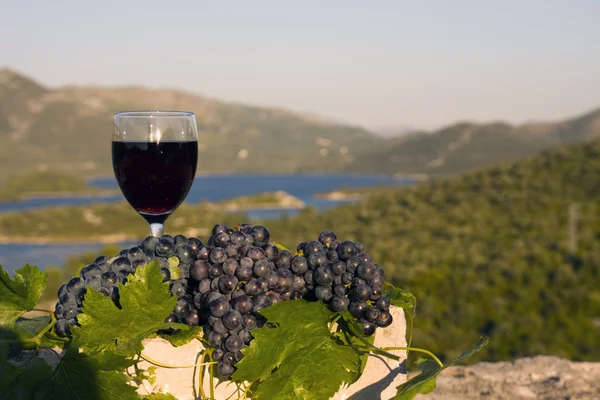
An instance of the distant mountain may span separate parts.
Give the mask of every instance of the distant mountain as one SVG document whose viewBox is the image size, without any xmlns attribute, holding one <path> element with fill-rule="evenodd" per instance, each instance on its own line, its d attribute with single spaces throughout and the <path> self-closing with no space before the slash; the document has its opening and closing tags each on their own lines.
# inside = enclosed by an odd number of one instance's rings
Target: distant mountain
<svg viewBox="0 0 600 400">
<path fill-rule="evenodd" d="M 350 163 L 343 168 L 344 172 L 380 173 L 404 175 L 417 174 L 424 174 L 432 176 L 462 173 L 477 168 L 508 162 L 558 146 L 584 141 L 600 137 L 600 108 L 578 117 L 561 122 L 528 124 L 515 126 L 500 122 L 486 124 L 458 123 L 430 133 L 418 133 L 389 139 L 382 143 L 377 144 L 362 152 Z"/>
<path fill-rule="evenodd" d="M 416 132 L 419 130 L 411 126 L 405 125 L 392 125 L 390 126 L 381 126 L 372 128 L 371 130 L 373 133 L 382 137 L 389 138 L 396 137 Z"/>
<path fill-rule="evenodd" d="M 226 103 L 175 90 L 154 90 L 141 87 L 66 87 L 55 89 L 47 89 L 30 79 L 10 70 L 0 70 L 0 137 L 3 141 L 0 151 L 0 178 L 22 170 L 41 166 L 60 170 L 77 171 L 87 176 L 111 175 L 110 144 L 112 132 L 112 116 L 115 111 L 147 109 L 171 109 L 191 111 L 196 114 L 199 136 L 199 173 L 261 172 L 289 173 L 306 170 L 340 170 L 361 149 L 373 147 L 384 140 L 361 128 L 331 123 L 311 116 L 304 116 L 287 111 Z"/>
</svg>

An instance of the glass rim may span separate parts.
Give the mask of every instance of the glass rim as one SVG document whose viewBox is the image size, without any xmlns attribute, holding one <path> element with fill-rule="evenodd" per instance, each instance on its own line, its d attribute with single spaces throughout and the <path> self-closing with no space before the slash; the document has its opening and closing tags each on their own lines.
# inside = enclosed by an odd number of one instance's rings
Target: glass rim
<svg viewBox="0 0 600 400">
<path fill-rule="evenodd" d="M 195 116 L 193 112 L 184 111 L 164 110 L 141 110 L 137 111 L 123 111 L 114 113 L 114 118 L 172 118 L 193 117 Z"/>
</svg>

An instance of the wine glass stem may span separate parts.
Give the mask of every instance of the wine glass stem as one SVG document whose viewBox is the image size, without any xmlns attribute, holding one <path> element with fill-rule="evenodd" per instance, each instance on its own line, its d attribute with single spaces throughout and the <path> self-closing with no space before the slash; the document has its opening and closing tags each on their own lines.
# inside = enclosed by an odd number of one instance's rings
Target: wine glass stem
<svg viewBox="0 0 600 400">
<path fill-rule="evenodd" d="M 150 225 L 151 235 L 159 238 L 163 236 L 164 230 L 164 224 L 162 223 L 151 223 Z"/>
</svg>

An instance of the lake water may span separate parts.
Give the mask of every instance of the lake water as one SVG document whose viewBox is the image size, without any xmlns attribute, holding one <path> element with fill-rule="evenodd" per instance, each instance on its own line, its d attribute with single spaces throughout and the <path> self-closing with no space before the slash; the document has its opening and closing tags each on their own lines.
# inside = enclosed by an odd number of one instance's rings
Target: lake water
<svg viewBox="0 0 600 400">
<path fill-rule="evenodd" d="M 331 201 L 313 198 L 315 193 L 331 191 L 344 188 L 386 185 L 412 184 L 414 181 L 381 176 L 322 174 L 318 175 L 308 174 L 297 174 L 293 175 L 233 175 L 201 176 L 196 179 L 186 199 L 186 203 L 197 203 L 203 201 L 216 202 L 236 197 L 256 194 L 271 191 L 282 190 L 300 199 L 308 205 L 323 210 L 340 205 L 344 201 Z M 8 270 L 17 269 L 25 263 L 34 264 L 41 268 L 51 265 L 62 265 L 67 258 L 88 251 L 97 251 L 102 245 L 86 244 L 57 244 L 47 245 L 25 244 L 0 244 L 0 263 Z M 121 194 L 115 195 L 80 198 L 74 197 L 32 199 L 20 202 L 0 203 L 0 212 L 21 211 L 49 206 L 76 205 L 86 205 L 101 202 L 112 202 L 123 201 Z M 297 214 L 297 210 L 260 210 L 246 210 L 250 219 L 269 219 L 280 218 L 283 214 L 292 215 Z M 119 190 L 114 178 L 104 178 L 90 181 L 92 185 L 102 188 Z"/>
</svg>

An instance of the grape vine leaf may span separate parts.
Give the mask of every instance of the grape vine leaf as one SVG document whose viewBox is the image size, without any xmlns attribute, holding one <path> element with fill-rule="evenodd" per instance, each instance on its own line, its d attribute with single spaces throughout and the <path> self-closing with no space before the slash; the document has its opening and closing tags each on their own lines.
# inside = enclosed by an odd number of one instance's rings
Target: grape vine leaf
<svg viewBox="0 0 600 400">
<path fill-rule="evenodd" d="M 175 347 L 183 346 L 189 342 L 194 339 L 201 338 L 202 334 L 202 327 L 198 326 L 189 326 L 185 324 L 171 324 L 171 327 L 179 330 L 178 332 L 161 335 L 161 337 L 167 340 Z"/>
<path fill-rule="evenodd" d="M 19 269 L 14 271 L 14 277 L 11 279 L 7 271 L 5 271 L 0 264 L 0 326 L 11 326 L 15 321 L 19 317 L 27 311 L 31 310 L 36 306 L 47 283 L 47 275 L 40 271 L 37 267 L 27 264 Z"/>
<path fill-rule="evenodd" d="M 360 366 L 359 353 L 351 346 L 346 344 L 330 333 L 328 324 L 333 314 L 322 302 L 309 302 L 302 300 L 296 300 L 275 304 L 259 312 L 277 327 L 256 329 L 251 332 L 255 339 L 242 351 L 245 357 L 236 364 L 237 370 L 233 375 L 233 380 L 252 382 L 254 388 L 250 397 L 255 400 L 275 399 L 282 400 L 294 399 L 313 400 L 328 399 L 337 392 L 343 382 L 353 382 L 358 379 Z"/>
<path fill-rule="evenodd" d="M 176 304 L 177 298 L 171 296 L 168 282 L 163 283 L 163 278 L 158 263 L 152 262 L 146 266 L 138 268 L 134 276 L 130 275 L 129 281 L 124 285 L 120 284 L 119 289 L 121 309 L 117 308 L 110 298 L 90 289 L 85 296 L 82 309 L 83 313 L 78 316 L 78 321 L 81 327 L 73 327 L 73 340 L 86 351 L 94 352 L 104 350 L 113 350 L 122 355 L 133 355 L 143 349 L 142 340 L 159 329 L 163 328 L 164 320 L 172 311 Z"/>
<path fill-rule="evenodd" d="M 5 343 L 0 343 L 0 400 L 31 398 L 32 393 L 36 388 L 41 387 L 52 373 L 52 369 L 45 361 L 40 358 L 34 358 L 21 367 L 18 367 L 8 362 L 8 345 Z"/>
<path fill-rule="evenodd" d="M 436 378 L 443 370 L 464 360 L 483 349 L 489 342 L 489 337 L 481 337 L 474 347 L 474 348 L 461 354 L 458 358 L 445 364 L 442 368 L 435 361 L 430 359 L 418 364 L 421 373 L 405 383 L 397 387 L 398 390 L 396 396 L 391 400 L 412 400 L 418 394 L 428 394 L 435 390 L 436 386 Z"/>
</svg>

